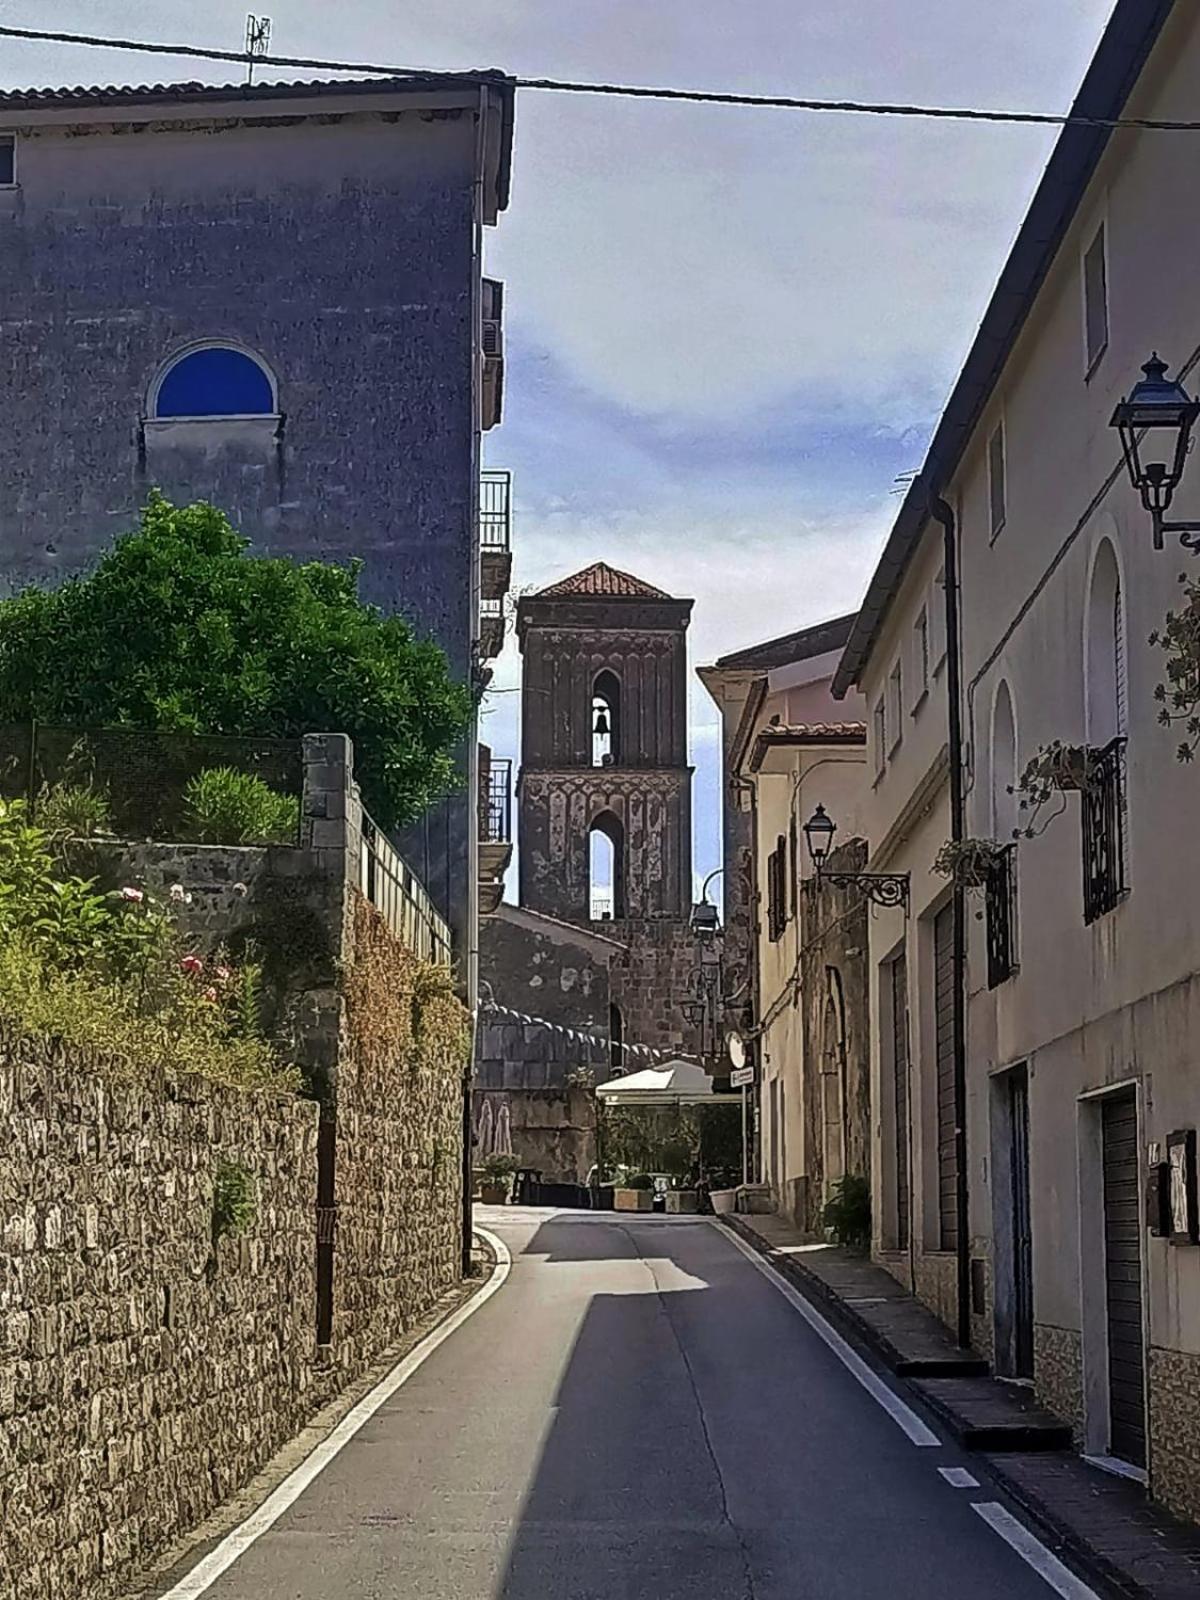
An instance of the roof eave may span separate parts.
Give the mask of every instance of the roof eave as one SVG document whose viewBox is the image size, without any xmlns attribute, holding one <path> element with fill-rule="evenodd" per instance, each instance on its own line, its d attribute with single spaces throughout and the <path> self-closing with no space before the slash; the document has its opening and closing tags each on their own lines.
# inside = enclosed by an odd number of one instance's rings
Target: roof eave
<svg viewBox="0 0 1200 1600">
<path fill-rule="evenodd" d="M 839 700 L 858 683 L 927 522 L 929 490 L 940 490 L 956 470 L 1028 318 L 1112 134 L 1112 128 L 1074 124 L 1063 128 L 936 430 L 920 474 L 910 486 L 832 680 L 831 691 Z M 1071 108 L 1072 116 L 1111 119 L 1121 113 L 1177 0 L 1119 0 Z"/>
</svg>

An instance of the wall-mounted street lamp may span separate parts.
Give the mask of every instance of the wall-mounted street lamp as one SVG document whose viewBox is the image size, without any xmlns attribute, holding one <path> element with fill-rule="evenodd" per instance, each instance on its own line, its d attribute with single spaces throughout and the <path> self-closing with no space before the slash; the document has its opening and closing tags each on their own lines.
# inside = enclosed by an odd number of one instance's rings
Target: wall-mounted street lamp
<svg viewBox="0 0 1200 1600">
<path fill-rule="evenodd" d="M 1165 533 L 1180 534 L 1183 546 L 1200 554 L 1200 522 L 1166 522 L 1164 518 L 1183 473 L 1193 427 L 1200 414 L 1200 403 L 1193 401 L 1178 380 L 1167 379 L 1167 366 L 1155 352 L 1143 367 L 1144 378 L 1135 385 L 1129 396 L 1117 405 L 1110 424 L 1119 431 L 1130 479 L 1152 521 L 1154 549 L 1163 549 Z"/>
<path fill-rule="evenodd" d="M 909 874 L 857 873 L 829 872 L 825 868 L 837 826 L 827 814 L 823 805 L 819 805 L 803 829 L 810 857 L 814 865 L 817 883 L 837 887 L 857 887 L 869 899 L 882 906 L 907 906 L 909 893 Z"/>
</svg>

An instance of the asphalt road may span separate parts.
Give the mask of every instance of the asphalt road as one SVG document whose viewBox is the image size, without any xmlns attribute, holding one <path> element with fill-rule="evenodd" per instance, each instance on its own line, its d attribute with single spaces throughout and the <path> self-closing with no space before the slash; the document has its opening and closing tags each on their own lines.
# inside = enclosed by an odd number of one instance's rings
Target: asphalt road
<svg viewBox="0 0 1200 1600">
<path fill-rule="evenodd" d="M 481 1215 L 513 1252 L 509 1280 L 402 1385 L 282 1516 L 203 1592 L 207 1600 L 756 1600 L 1043 1600 L 1057 1592 L 1082 1600 L 1088 1589 L 1051 1586 L 972 1506 L 999 1500 L 993 1488 L 954 1488 L 938 1468 L 980 1469 L 947 1443 L 918 1445 L 726 1233 L 704 1220 L 507 1209 Z"/>
</svg>

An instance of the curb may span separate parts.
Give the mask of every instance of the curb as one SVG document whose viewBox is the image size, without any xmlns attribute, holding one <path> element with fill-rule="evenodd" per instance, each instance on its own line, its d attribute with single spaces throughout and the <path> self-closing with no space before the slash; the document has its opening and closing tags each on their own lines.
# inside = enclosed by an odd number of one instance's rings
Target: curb
<svg viewBox="0 0 1200 1600">
<path fill-rule="evenodd" d="M 917 1376 L 891 1343 L 880 1336 L 821 1280 L 790 1256 L 776 1251 L 734 1213 L 718 1218 L 826 1314 L 832 1323 L 864 1352 L 876 1356 L 903 1385 L 913 1399 L 955 1432 L 943 1407 L 909 1379 Z M 1101 1600 L 1159 1600 L 1155 1593 L 1117 1570 L 1021 1485 L 1014 1482 L 1003 1469 L 1002 1459 L 970 1443 L 962 1445 L 985 1458 L 989 1474 L 1052 1544 L 1056 1553 L 1066 1557 L 1082 1578 L 1097 1587 Z"/>
</svg>

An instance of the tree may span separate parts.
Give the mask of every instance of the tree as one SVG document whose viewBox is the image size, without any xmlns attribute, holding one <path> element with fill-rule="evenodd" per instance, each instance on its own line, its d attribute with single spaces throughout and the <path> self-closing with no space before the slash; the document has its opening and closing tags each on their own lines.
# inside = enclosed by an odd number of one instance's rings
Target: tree
<svg viewBox="0 0 1200 1600">
<path fill-rule="evenodd" d="M 360 562 L 344 566 L 253 556 L 224 513 L 204 502 L 178 509 L 155 491 L 141 514 L 139 530 L 119 538 L 93 571 L 50 591 L 32 589 L 0 603 L 0 719 L 211 734 L 294 737 L 306 732 L 335 731 L 350 735 L 366 803 L 384 827 L 400 827 L 415 819 L 458 781 L 453 750 L 469 726 L 471 705 L 468 687 L 452 682 L 443 650 L 416 638 L 408 622 L 361 602 L 356 591 Z"/>
</svg>

